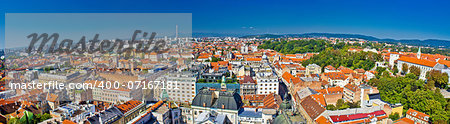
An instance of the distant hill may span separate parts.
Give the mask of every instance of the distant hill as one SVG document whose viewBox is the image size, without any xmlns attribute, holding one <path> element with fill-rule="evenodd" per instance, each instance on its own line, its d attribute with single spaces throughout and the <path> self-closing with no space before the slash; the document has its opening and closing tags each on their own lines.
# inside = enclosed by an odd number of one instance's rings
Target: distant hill
<svg viewBox="0 0 450 124">
<path fill-rule="evenodd" d="M 450 48 L 450 41 L 445 40 L 431 39 L 422 40 L 414 39 L 403 39 L 399 40 L 391 39 L 381 39 L 371 36 L 362 35 L 358 34 L 344 34 L 324 33 L 307 33 L 303 34 L 287 34 L 279 35 L 271 34 L 267 34 L 249 35 L 241 36 L 241 38 L 275 38 L 296 37 L 307 38 L 324 37 L 345 38 L 357 38 L 366 40 L 370 41 L 374 41 L 390 43 L 399 43 L 411 45 L 424 46 L 434 47 L 445 48 Z"/>
<path fill-rule="evenodd" d="M 193 34 L 192 32 L 192 37 L 198 38 L 207 37 L 239 37 L 248 35 L 252 35 L 250 34 L 240 34 L 224 33 L 206 33 L 198 32 L 194 32 Z"/>
</svg>

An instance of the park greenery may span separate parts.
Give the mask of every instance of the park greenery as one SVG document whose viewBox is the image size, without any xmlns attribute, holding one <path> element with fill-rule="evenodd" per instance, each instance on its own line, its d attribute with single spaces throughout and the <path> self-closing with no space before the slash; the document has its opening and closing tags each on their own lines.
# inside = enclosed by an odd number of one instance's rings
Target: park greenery
<svg viewBox="0 0 450 124">
<path fill-rule="evenodd" d="M 215 62 L 222 61 L 222 59 L 221 58 L 217 58 L 213 56 L 213 58 L 212 56 L 210 60 L 205 60 L 205 62 Z"/>
<path fill-rule="evenodd" d="M 336 67 L 342 66 L 347 67 L 354 69 L 361 68 L 367 70 L 369 70 L 374 67 L 376 61 L 381 61 L 383 57 L 379 54 L 370 52 L 349 52 L 348 49 L 350 47 L 357 47 L 355 46 L 351 46 L 342 42 L 335 44 L 331 44 L 324 40 L 316 40 L 313 39 L 309 40 L 302 40 L 284 41 L 286 40 L 280 41 L 266 41 L 262 44 L 258 46 L 261 49 L 271 49 L 284 54 L 309 53 L 315 53 L 319 52 L 319 54 L 314 56 L 311 58 L 303 62 L 302 65 L 306 65 L 314 63 L 319 65 L 322 67 L 329 65 Z"/>
<path fill-rule="evenodd" d="M 36 124 L 44 121 L 51 118 L 53 117 L 51 115 L 47 113 L 41 114 L 37 114 L 35 115 L 30 112 L 26 111 L 25 112 L 26 116 L 25 114 L 22 118 L 15 117 L 11 118 L 8 122 L 8 124 Z"/>
<path fill-rule="evenodd" d="M 314 63 L 322 67 L 329 65 L 336 67 L 342 66 L 347 67 L 354 69 L 356 69 L 360 68 L 365 70 L 369 70 L 373 68 L 375 66 L 375 62 L 377 61 L 381 61 L 383 57 L 379 54 L 370 52 L 350 52 L 349 53 L 347 49 L 336 50 L 331 48 L 327 48 L 327 49 L 321 52 L 317 55 L 315 55 L 309 59 L 302 62 L 302 65 L 306 65 Z"/>
<path fill-rule="evenodd" d="M 427 83 L 428 87 L 430 87 L 434 86 L 440 88 L 446 89 L 448 85 L 447 85 L 449 81 L 449 77 L 448 74 L 440 72 L 441 71 L 434 70 L 430 70 L 432 71 L 427 72 Z"/>
<path fill-rule="evenodd" d="M 354 103 L 348 102 L 344 102 L 344 100 L 343 99 L 339 99 L 336 103 L 336 105 L 330 104 L 326 106 L 326 109 L 329 110 L 341 110 L 349 108 L 360 108 L 360 103 L 359 101 Z"/>
<path fill-rule="evenodd" d="M 271 49 L 279 52 L 285 54 L 307 53 L 311 53 L 320 52 L 326 49 L 329 44 L 324 40 L 298 40 L 288 41 L 282 40 L 284 41 L 266 41 L 262 44 L 257 47 L 260 49 Z"/>
<path fill-rule="evenodd" d="M 396 113 L 391 113 L 389 116 L 390 119 L 392 120 L 396 120 L 400 118 L 400 117 L 399 113 L 395 112 Z"/>
<path fill-rule="evenodd" d="M 373 86 L 377 86 L 380 93 L 381 99 L 392 104 L 399 103 L 403 104 L 403 114 L 410 108 L 418 111 L 423 112 L 431 116 L 431 121 L 438 123 L 446 123 L 449 119 L 450 113 L 449 111 L 450 107 L 447 100 L 441 95 L 439 88 L 434 89 L 434 87 L 427 86 L 423 80 L 418 80 L 418 77 L 414 73 L 409 73 L 402 77 L 397 77 L 383 76 L 379 79 L 375 78 L 370 80 L 368 84 Z M 448 82 L 448 76 L 446 83 Z"/>
</svg>

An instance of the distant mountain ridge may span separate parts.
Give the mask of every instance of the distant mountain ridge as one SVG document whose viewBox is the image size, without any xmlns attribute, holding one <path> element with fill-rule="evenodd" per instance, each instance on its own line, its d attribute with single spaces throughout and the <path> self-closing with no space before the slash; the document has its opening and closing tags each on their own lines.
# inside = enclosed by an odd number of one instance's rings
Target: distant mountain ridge
<svg viewBox="0 0 450 124">
<path fill-rule="evenodd" d="M 382 39 L 371 36 L 356 34 L 344 34 L 324 33 L 306 33 L 302 34 L 285 34 L 281 35 L 269 34 L 249 35 L 241 36 L 241 38 L 277 38 L 298 37 L 307 38 L 324 37 L 345 38 L 357 38 L 366 40 L 370 41 L 374 41 L 390 43 L 399 43 L 411 45 L 424 46 L 434 47 L 445 48 L 450 48 L 450 41 L 446 40 L 430 39 L 423 40 L 415 39 L 403 39 L 399 40 L 393 39 Z"/>
</svg>

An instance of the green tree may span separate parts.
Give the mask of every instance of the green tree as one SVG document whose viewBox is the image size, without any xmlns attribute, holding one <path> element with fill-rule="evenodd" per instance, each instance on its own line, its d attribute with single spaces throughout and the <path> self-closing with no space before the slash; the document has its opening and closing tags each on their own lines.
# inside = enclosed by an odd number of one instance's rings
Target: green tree
<svg viewBox="0 0 450 124">
<path fill-rule="evenodd" d="M 418 111 L 423 112 L 431 116 L 432 122 L 437 122 L 449 119 L 447 111 L 448 102 L 442 95 L 438 89 L 434 90 L 429 90 L 425 85 L 424 80 L 418 80 L 414 74 L 410 73 L 403 77 L 385 77 L 380 79 L 377 83 L 378 88 L 382 100 L 391 103 L 400 103 L 405 107 L 404 112 L 409 108 L 411 108 Z"/>
<path fill-rule="evenodd" d="M 412 73 L 416 75 L 416 76 L 420 76 L 420 74 L 421 70 L 417 67 L 415 66 L 411 66 L 409 69 L 410 73 Z"/>
<path fill-rule="evenodd" d="M 41 122 L 42 122 L 48 119 L 52 118 L 52 117 L 49 113 L 45 113 L 41 116 L 40 121 Z"/>
<path fill-rule="evenodd" d="M 206 83 L 206 80 L 204 79 L 198 79 L 198 81 L 196 82 L 201 83 Z"/>
<path fill-rule="evenodd" d="M 345 103 L 343 99 L 339 99 L 336 104 L 336 109 L 342 110 L 343 109 L 350 108 L 350 106 L 346 103 Z"/>
<path fill-rule="evenodd" d="M 435 85 L 436 86 L 440 88 L 446 88 L 449 81 L 448 78 L 449 78 L 447 73 L 443 73 L 440 71 L 436 70 L 432 70 L 428 72 L 427 73 L 427 78 L 428 82 L 433 81 L 434 81 Z"/>
<path fill-rule="evenodd" d="M 402 73 L 405 74 L 407 73 L 409 69 L 407 64 L 405 63 L 403 63 L 402 66 Z"/>
<path fill-rule="evenodd" d="M 19 119 L 15 117 L 12 118 L 6 123 L 11 124 L 18 124 L 19 123 Z"/>
<path fill-rule="evenodd" d="M 410 79 L 417 79 L 417 76 L 416 75 L 412 73 L 409 73 L 404 76 Z"/>
<path fill-rule="evenodd" d="M 427 89 L 432 90 L 434 89 L 435 85 L 435 81 L 431 80 L 428 80 L 426 85 Z"/>
<path fill-rule="evenodd" d="M 336 110 L 336 107 L 332 104 L 330 104 L 326 106 L 326 109 L 329 110 Z"/>
<path fill-rule="evenodd" d="M 399 70 L 396 65 L 395 67 L 394 65 L 393 70 L 394 75 L 396 75 L 399 71 Z"/>
<path fill-rule="evenodd" d="M 391 113 L 391 115 L 389 115 L 389 118 L 392 120 L 396 120 L 400 118 L 399 113 L 395 112 L 396 113 Z"/>
</svg>

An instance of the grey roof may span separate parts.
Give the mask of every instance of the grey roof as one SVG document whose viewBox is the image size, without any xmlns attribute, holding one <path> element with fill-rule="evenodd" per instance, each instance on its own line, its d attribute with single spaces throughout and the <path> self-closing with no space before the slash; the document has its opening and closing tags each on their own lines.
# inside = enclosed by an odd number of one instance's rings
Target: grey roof
<svg viewBox="0 0 450 124">
<path fill-rule="evenodd" d="M 277 116 L 273 121 L 274 124 L 287 124 L 290 122 L 286 119 L 288 118 L 283 114 L 281 114 Z"/>
<path fill-rule="evenodd" d="M 308 64 L 307 67 L 319 67 L 320 69 L 320 66 L 316 64 Z"/>
<path fill-rule="evenodd" d="M 318 77 L 300 77 L 301 80 L 305 82 L 319 81 L 320 81 Z"/>
<path fill-rule="evenodd" d="M 215 123 L 218 124 L 224 124 L 226 122 L 227 116 L 222 114 L 218 114 L 218 115 L 215 120 Z"/>
<path fill-rule="evenodd" d="M 199 106 L 203 106 L 210 107 L 212 105 L 214 98 L 213 100 L 212 96 L 214 92 L 215 91 L 206 90 L 202 90 L 205 88 L 202 88 L 202 89 L 198 91 L 198 93 L 194 98 L 192 102 L 192 105 Z"/>
<path fill-rule="evenodd" d="M 250 109 L 249 110 L 245 109 L 245 110 L 239 113 L 238 116 L 241 117 L 247 117 L 258 118 L 262 118 L 262 113 L 261 111 L 257 111 Z"/>
<path fill-rule="evenodd" d="M 443 64 L 438 63 L 432 68 L 437 69 L 439 70 L 449 68 L 447 66 Z"/>
<path fill-rule="evenodd" d="M 197 123 L 201 123 L 206 121 L 209 120 L 213 120 L 214 116 L 209 112 L 202 112 L 204 113 L 200 113 L 196 119 L 195 117 L 195 122 Z"/>
<path fill-rule="evenodd" d="M 304 88 L 297 92 L 297 96 L 298 95 L 300 99 L 302 99 L 310 95 L 318 93 L 318 92 L 308 87 L 306 88 Z"/>
<path fill-rule="evenodd" d="M 101 124 L 100 121 L 100 116 L 103 124 L 107 123 L 105 122 L 111 123 L 115 122 L 123 116 L 123 114 L 120 110 L 113 106 L 113 107 L 106 110 L 105 111 L 88 118 L 88 121 L 92 124 Z"/>
<path fill-rule="evenodd" d="M 222 109 L 239 110 L 242 105 L 242 101 L 240 96 L 237 92 L 232 90 L 220 91 L 215 91 L 211 89 L 209 88 L 202 88 L 194 98 L 192 104 L 193 106 L 197 106 L 215 108 Z M 218 98 L 214 98 L 213 96 L 215 96 L 215 92 L 219 93 Z"/>
<path fill-rule="evenodd" d="M 381 97 L 379 93 L 374 93 L 372 94 L 368 94 L 370 100 L 375 99 L 381 99 Z"/>
<path fill-rule="evenodd" d="M 215 108 L 228 109 L 235 110 L 239 110 L 242 104 L 242 100 L 239 94 L 238 95 L 235 91 L 229 92 L 231 91 L 220 91 L 219 96 L 219 97 L 213 105 L 212 107 Z"/>
</svg>

